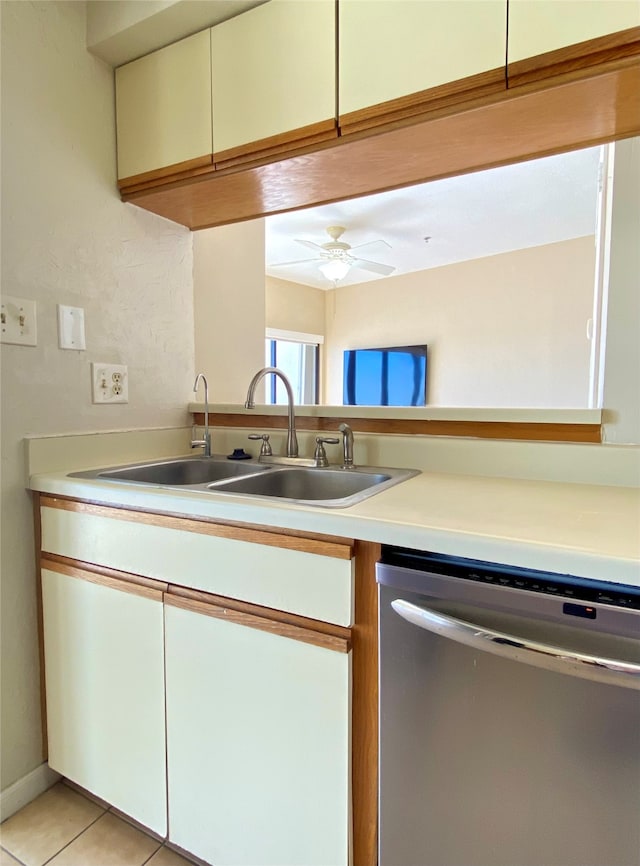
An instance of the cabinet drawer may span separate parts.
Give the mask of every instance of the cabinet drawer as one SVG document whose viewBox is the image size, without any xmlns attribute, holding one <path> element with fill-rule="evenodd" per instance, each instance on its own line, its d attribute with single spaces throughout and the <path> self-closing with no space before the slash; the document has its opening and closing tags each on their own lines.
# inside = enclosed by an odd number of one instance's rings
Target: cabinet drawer
<svg viewBox="0 0 640 866">
<path fill-rule="evenodd" d="M 352 547 L 347 543 L 327 542 L 161 515 L 134 512 L 68 501 L 44 499 L 42 511 L 42 551 L 172 583 L 348 627 L 353 621 L 353 568 Z"/>
</svg>

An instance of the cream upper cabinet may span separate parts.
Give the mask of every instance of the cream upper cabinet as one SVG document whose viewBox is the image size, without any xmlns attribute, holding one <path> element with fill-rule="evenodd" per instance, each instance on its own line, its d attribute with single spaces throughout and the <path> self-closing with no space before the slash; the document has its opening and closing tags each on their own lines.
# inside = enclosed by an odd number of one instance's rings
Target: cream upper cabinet
<svg viewBox="0 0 640 866">
<path fill-rule="evenodd" d="M 341 115 L 504 66 L 506 41 L 506 0 L 376 0 L 339 0 L 339 110 Z"/>
<path fill-rule="evenodd" d="M 510 63 L 608 34 L 640 25 L 640 0 L 509 0 L 509 32 L 508 59 Z"/>
<path fill-rule="evenodd" d="M 211 53 L 214 154 L 322 122 L 334 124 L 336 111 L 335 98 L 335 0 L 271 0 L 266 4 L 211 28 Z"/>
<path fill-rule="evenodd" d="M 116 69 L 116 98 L 118 177 L 122 179 L 194 160 L 211 161 L 212 143 L 210 55 L 210 31 L 205 30 Z"/>
</svg>

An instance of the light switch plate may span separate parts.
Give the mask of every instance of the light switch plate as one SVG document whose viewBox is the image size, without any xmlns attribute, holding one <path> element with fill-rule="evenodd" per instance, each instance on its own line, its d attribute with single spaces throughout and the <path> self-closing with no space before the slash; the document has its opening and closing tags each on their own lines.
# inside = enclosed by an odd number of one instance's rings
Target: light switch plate
<svg viewBox="0 0 640 866">
<path fill-rule="evenodd" d="M 128 370 L 126 365 L 117 365 L 92 362 L 92 400 L 94 404 L 119 403 L 128 403 Z"/>
<path fill-rule="evenodd" d="M 20 345 L 31 346 L 37 346 L 36 307 L 36 301 L 9 296 L 2 296 L 1 303 L 1 319 L 0 332 L 1 342 Z"/>
<path fill-rule="evenodd" d="M 86 350 L 84 319 L 84 308 L 58 305 L 58 318 L 59 348 L 64 349 Z"/>
</svg>

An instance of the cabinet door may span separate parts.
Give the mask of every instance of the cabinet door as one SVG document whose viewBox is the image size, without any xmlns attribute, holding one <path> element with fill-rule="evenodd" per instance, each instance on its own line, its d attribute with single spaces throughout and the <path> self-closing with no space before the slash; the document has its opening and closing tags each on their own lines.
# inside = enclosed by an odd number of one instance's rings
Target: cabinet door
<svg viewBox="0 0 640 866">
<path fill-rule="evenodd" d="M 210 51 L 209 31 L 203 31 L 116 69 L 116 97 L 118 176 L 120 180 L 152 171 L 165 174 L 212 163 L 212 154 Z"/>
<path fill-rule="evenodd" d="M 509 0 L 509 31 L 508 62 L 512 63 L 530 57 L 640 25 L 640 0 Z"/>
<path fill-rule="evenodd" d="M 216 163 L 247 154 L 258 154 L 273 147 L 291 148 L 335 136 L 335 0 L 314 0 L 308 3 L 297 0 L 271 0 L 266 4 L 211 28 L 211 38 L 214 158 Z"/>
<path fill-rule="evenodd" d="M 166 792 L 162 592 L 121 584 L 126 590 L 112 588 L 118 582 L 105 578 L 107 585 L 95 582 L 96 575 L 86 573 L 86 579 L 43 568 L 42 581 L 49 763 L 52 768 L 113 805 L 160 835 L 166 835 Z"/>
<path fill-rule="evenodd" d="M 169 797 L 169 840 L 212 864 L 244 866 L 335 866 L 348 863 L 350 786 L 349 777 L 350 655 L 192 610 L 171 606 L 167 595 L 166 618 L 168 781 Z"/>
<path fill-rule="evenodd" d="M 506 40 L 506 0 L 363 0 L 339 0 L 339 116 L 371 106 L 491 70 L 504 69 Z"/>
</svg>

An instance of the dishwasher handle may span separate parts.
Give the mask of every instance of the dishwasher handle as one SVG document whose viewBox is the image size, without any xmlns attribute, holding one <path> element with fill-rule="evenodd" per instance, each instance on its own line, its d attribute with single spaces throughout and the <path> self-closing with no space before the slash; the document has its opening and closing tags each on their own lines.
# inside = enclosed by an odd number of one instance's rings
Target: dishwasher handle
<svg viewBox="0 0 640 866">
<path fill-rule="evenodd" d="M 599 682 L 640 690 L 640 664 L 590 655 L 545 643 L 494 630 L 488 627 L 460 619 L 398 599 L 391 602 L 392 608 L 407 621 L 430 632 L 482 651 L 545 669 Z"/>
</svg>

